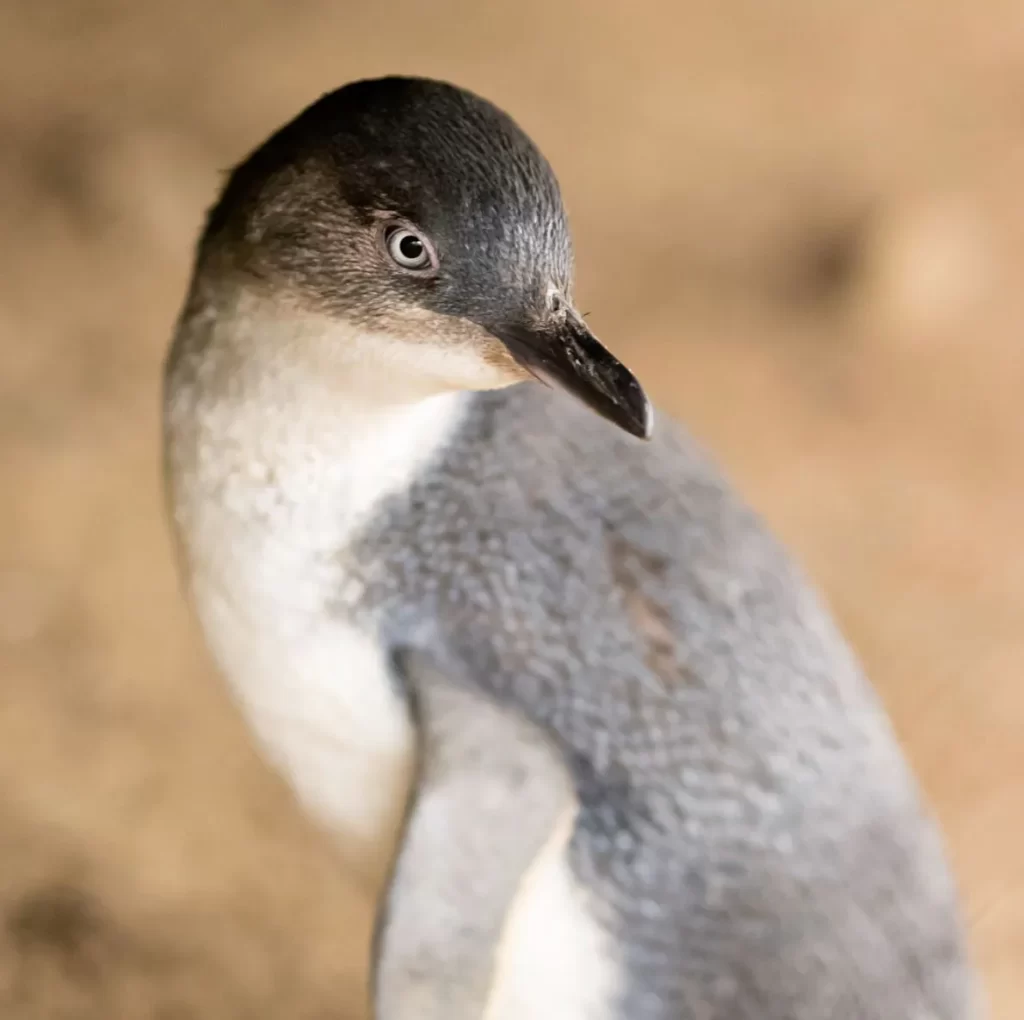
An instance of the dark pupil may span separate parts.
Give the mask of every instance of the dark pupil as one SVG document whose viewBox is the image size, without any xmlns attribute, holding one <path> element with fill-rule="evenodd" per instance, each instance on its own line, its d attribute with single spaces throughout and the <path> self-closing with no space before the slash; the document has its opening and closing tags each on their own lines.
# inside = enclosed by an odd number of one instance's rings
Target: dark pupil
<svg viewBox="0 0 1024 1020">
<path fill-rule="evenodd" d="M 416 237 L 411 235 L 407 235 L 399 241 L 399 249 L 403 257 L 411 261 L 415 261 L 419 259 L 423 253 L 424 247 L 422 241 Z"/>
</svg>

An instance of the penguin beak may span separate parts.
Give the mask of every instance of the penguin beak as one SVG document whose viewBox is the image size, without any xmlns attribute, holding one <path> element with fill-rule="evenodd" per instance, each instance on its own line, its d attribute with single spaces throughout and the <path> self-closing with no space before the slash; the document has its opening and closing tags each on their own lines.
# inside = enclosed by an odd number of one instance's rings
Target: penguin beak
<svg viewBox="0 0 1024 1020">
<path fill-rule="evenodd" d="M 559 321 L 536 329 L 514 324 L 488 330 L 501 340 L 518 363 L 542 382 L 567 391 L 600 415 L 632 435 L 645 440 L 651 437 L 653 429 L 653 410 L 648 398 L 636 377 L 603 346 L 573 311 Z"/>
</svg>

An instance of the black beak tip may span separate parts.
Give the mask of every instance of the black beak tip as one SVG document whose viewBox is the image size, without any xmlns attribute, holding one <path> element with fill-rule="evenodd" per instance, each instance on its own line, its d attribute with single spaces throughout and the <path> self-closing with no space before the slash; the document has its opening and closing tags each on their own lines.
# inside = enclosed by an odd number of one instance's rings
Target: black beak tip
<svg viewBox="0 0 1024 1020">
<path fill-rule="evenodd" d="M 654 411 L 653 406 L 645 394 L 641 394 L 642 398 L 640 407 L 637 414 L 627 429 L 635 437 L 648 442 L 653 437 L 654 425 Z"/>
<path fill-rule="evenodd" d="M 640 385 L 636 380 L 633 380 L 625 400 L 617 401 L 607 416 L 617 425 L 629 434 L 646 442 L 651 439 L 654 431 L 654 412 L 653 405 Z"/>
</svg>

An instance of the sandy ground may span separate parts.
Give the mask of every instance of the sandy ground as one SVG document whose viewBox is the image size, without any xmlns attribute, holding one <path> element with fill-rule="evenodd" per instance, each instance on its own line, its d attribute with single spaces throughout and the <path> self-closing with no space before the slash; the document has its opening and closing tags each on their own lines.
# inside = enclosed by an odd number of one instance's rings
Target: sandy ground
<svg viewBox="0 0 1024 1020">
<path fill-rule="evenodd" d="M 1024 354 L 1019 335 L 1024 315 L 1024 10 L 1016 0 L 839 0 L 472 3 L 5 1 L 0 6 L 0 649 L 0 1015 L 17 1018 L 339 1018 L 360 1015 L 368 910 L 345 884 L 324 837 L 303 820 L 285 786 L 262 765 L 203 651 L 176 587 L 162 513 L 158 466 L 158 368 L 188 272 L 191 241 L 223 170 L 305 102 L 348 78 L 397 70 L 454 78 L 505 104 L 540 141 L 561 174 L 577 232 L 581 291 L 598 332 L 633 364 L 666 408 L 685 417 L 818 577 L 889 704 L 903 740 L 946 829 L 997 1020 L 1024 1010 Z"/>
</svg>

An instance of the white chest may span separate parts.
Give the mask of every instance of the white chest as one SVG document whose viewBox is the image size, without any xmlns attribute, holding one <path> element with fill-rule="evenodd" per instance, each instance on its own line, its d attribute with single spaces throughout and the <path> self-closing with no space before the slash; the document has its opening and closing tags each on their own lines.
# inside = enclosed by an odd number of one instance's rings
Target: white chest
<svg viewBox="0 0 1024 1020">
<path fill-rule="evenodd" d="M 361 584 L 348 569 L 350 545 L 386 498 L 410 484 L 451 432 L 462 406 L 457 398 L 443 396 L 384 413 L 346 417 L 333 402 L 319 414 L 308 403 L 302 415 L 286 404 L 279 416 L 266 402 L 249 416 L 245 407 L 190 407 L 188 413 L 200 426 L 191 445 L 171 449 L 176 521 L 182 538 L 192 598 L 210 648 L 268 758 L 288 779 L 309 811 L 336 834 L 339 848 L 355 871 L 375 887 L 387 873 L 408 794 L 415 738 L 403 697 L 394 685 L 386 650 L 377 643 L 372 620 L 346 612 L 362 597 Z"/>
<path fill-rule="evenodd" d="M 290 782 L 304 806 L 335 835 L 346 864 L 374 889 L 382 882 L 389 867 L 410 786 L 415 745 L 413 728 L 403 700 L 393 686 L 389 665 L 374 635 L 342 620 L 323 619 L 288 634 L 268 620 L 265 626 L 253 625 L 214 590 L 197 589 L 194 597 L 212 649 L 266 757 Z"/>
</svg>

